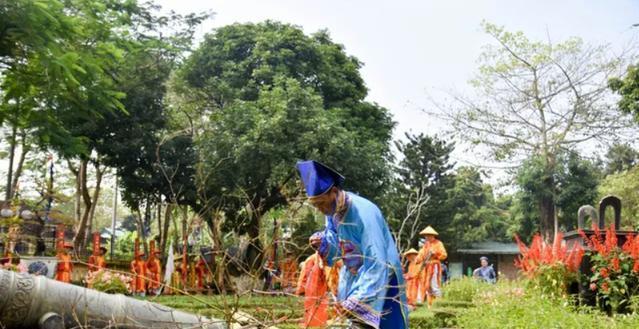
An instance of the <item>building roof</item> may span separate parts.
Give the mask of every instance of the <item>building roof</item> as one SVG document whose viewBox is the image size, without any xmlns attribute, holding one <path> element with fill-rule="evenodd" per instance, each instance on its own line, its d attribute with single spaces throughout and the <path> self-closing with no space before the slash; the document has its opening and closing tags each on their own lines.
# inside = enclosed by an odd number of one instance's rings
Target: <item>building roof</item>
<svg viewBox="0 0 639 329">
<path fill-rule="evenodd" d="M 485 241 L 472 244 L 470 248 L 458 249 L 457 252 L 463 254 L 496 254 L 515 255 L 520 253 L 518 246 L 514 243 L 506 243 L 494 241 Z"/>
</svg>

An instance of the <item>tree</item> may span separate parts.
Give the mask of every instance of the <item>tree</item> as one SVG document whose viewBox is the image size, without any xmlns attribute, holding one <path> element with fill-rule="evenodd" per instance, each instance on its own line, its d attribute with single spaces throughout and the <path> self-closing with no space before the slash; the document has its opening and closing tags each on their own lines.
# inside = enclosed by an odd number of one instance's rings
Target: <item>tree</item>
<svg viewBox="0 0 639 329">
<path fill-rule="evenodd" d="M 632 147 L 628 144 L 614 143 L 608 150 L 605 157 L 606 161 L 606 174 L 613 174 L 628 170 L 638 164 L 639 158 L 639 152 Z"/>
<path fill-rule="evenodd" d="M 639 69 L 636 65 L 628 66 L 628 70 L 623 78 L 616 77 L 610 78 L 609 85 L 611 89 L 621 96 L 621 98 L 618 103 L 619 108 L 622 112 L 634 115 L 635 120 L 639 123 Z"/>
<path fill-rule="evenodd" d="M 609 104 L 610 91 L 607 87 L 607 80 L 624 69 L 624 58 L 610 56 L 608 46 L 589 46 L 580 39 L 571 38 L 561 43 L 553 44 L 528 40 L 521 32 L 512 33 L 494 25 L 485 23 L 484 30 L 496 41 L 497 45 L 488 45 L 481 56 L 479 72 L 472 83 L 477 93 L 476 97 L 453 95 L 455 110 L 443 110 L 462 139 L 489 146 L 492 159 L 520 161 L 533 155 L 540 163 L 544 179 L 541 183 L 546 191 L 554 190 L 558 183 L 554 177 L 559 165 L 558 156 L 563 150 L 572 149 L 583 143 L 600 140 L 614 140 L 624 134 L 630 126 L 626 117 L 620 116 Z M 535 201 L 539 210 L 541 231 L 546 239 L 552 238 L 556 199 L 553 193 L 541 193 Z"/>
<path fill-rule="evenodd" d="M 387 199 L 396 199 L 396 204 L 393 212 L 395 219 L 402 219 L 401 222 L 394 224 L 397 235 L 396 240 L 400 247 L 407 247 L 417 242 L 419 231 L 427 225 L 432 225 L 441 229 L 453 216 L 447 208 L 447 197 L 446 192 L 454 183 L 454 177 L 452 171 L 454 164 L 450 160 L 450 155 L 454 148 L 454 143 L 422 134 L 417 135 L 405 134 L 407 141 L 398 141 L 394 144 L 402 155 L 402 159 L 397 166 L 398 179 L 393 194 Z"/>
<path fill-rule="evenodd" d="M 390 156 L 388 144 L 394 124 L 387 110 L 364 100 L 366 89 L 359 73 L 360 61 L 344 52 L 343 46 L 333 43 L 325 31 L 307 37 L 299 27 L 268 21 L 260 24 L 236 24 L 220 28 L 207 35 L 199 48 L 193 52 L 177 75 L 173 85 L 182 102 L 173 105 L 184 112 L 186 127 L 193 133 L 200 164 L 197 170 L 198 212 L 204 212 L 211 229 L 215 228 L 213 211 L 222 210 L 227 219 L 226 224 L 240 233 L 248 233 L 259 249 L 259 218 L 269 210 L 287 203 L 287 197 L 300 191 L 294 184 L 296 175 L 294 169 L 295 160 L 311 158 L 325 162 L 347 176 L 347 187 L 374 200 L 381 198 L 388 181 L 388 165 L 386 161 Z"/>
<path fill-rule="evenodd" d="M 639 194 L 636 192 L 639 191 L 639 166 L 635 166 L 626 171 L 608 175 L 601 182 L 599 189 L 599 197 L 601 198 L 608 195 L 614 195 L 620 197 L 622 201 L 622 229 L 636 230 L 639 226 Z"/>
<path fill-rule="evenodd" d="M 521 219 L 528 222 L 532 219 L 537 224 L 541 219 L 540 209 L 531 209 L 526 203 L 535 204 L 542 199 L 550 199 L 555 200 L 557 214 L 553 214 L 553 233 L 555 225 L 555 218 L 557 218 L 557 229 L 561 225 L 568 231 L 576 228 L 578 208 L 583 205 L 592 204 L 597 196 L 597 189 L 600 177 L 600 170 L 591 162 L 582 158 L 574 152 L 565 152 L 557 155 L 558 164 L 551 177 L 547 173 L 543 159 L 539 156 L 535 156 L 524 162 L 516 175 L 516 181 L 522 192 L 518 194 L 519 210 L 529 214 L 522 214 Z M 557 184 L 550 188 L 547 182 L 551 180 Z"/>
<path fill-rule="evenodd" d="M 448 201 L 447 206 L 453 213 L 447 225 L 442 226 L 441 234 L 452 250 L 468 246 L 475 242 L 484 241 L 488 239 L 496 241 L 512 241 L 512 237 L 508 231 L 510 224 L 505 210 L 500 208 L 496 204 L 491 186 L 482 182 L 480 170 L 472 167 L 461 167 L 456 170 L 454 178 L 454 186 L 447 190 Z"/>
</svg>

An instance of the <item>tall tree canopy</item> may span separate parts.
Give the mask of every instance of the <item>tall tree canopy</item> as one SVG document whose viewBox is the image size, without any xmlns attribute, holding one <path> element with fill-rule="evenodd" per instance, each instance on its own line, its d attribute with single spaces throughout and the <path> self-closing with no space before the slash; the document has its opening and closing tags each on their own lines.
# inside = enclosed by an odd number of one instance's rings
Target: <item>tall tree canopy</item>
<svg viewBox="0 0 639 329">
<path fill-rule="evenodd" d="M 383 194 L 388 178 L 389 141 L 394 124 L 388 111 L 380 106 L 364 101 L 367 91 L 359 72 L 361 64 L 357 59 L 346 54 L 342 46 L 333 42 L 324 30 L 308 37 L 300 28 L 291 25 L 268 21 L 257 24 L 235 24 L 220 28 L 207 35 L 200 46 L 188 59 L 176 78 L 176 93 L 189 102 L 183 108 L 191 119 L 189 123 L 205 118 L 194 124 L 197 148 L 201 163 L 198 186 L 203 187 L 199 197 L 199 207 L 223 210 L 231 225 L 241 233 L 247 232 L 253 239 L 258 237 L 260 215 L 275 207 L 286 203 L 287 197 L 300 191 L 292 184 L 296 179 L 294 168 L 296 160 L 310 158 L 322 161 L 342 172 L 347 178 L 346 187 L 375 200 Z M 210 225 L 212 216 L 207 216 Z"/>
<path fill-rule="evenodd" d="M 581 39 L 573 38 L 555 44 L 530 40 L 520 32 L 512 33 L 490 24 L 484 24 L 485 31 L 495 40 L 496 45 L 488 45 L 480 58 L 481 65 L 477 77 L 471 82 L 476 92 L 475 96 L 455 96 L 454 109 L 445 111 L 457 132 L 466 140 L 488 146 L 493 159 L 520 161 L 531 156 L 537 156 L 542 165 L 544 190 L 556 189 L 555 173 L 559 165 L 558 156 L 563 150 L 572 149 L 582 143 L 595 140 L 613 140 L 625 132 L 630 125 L 627 117 L 622 116 L 610 106 L 610 92 L 607 86 L 608 79 L 619 74 L 625 67 L 622 59 L 610 56 L 609 47 L 586 45 Z M 552 236 L 556 199 L 552 193 L 542 193 L 534 201 L 539 209 L 541 230 L 547 239 Z"/>
</svg>

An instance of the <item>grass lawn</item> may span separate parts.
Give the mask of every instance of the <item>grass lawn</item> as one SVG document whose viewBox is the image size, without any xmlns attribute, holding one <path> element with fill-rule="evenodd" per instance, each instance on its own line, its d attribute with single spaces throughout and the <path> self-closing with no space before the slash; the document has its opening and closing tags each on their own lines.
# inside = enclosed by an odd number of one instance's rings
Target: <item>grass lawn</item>
<svg viewBox="0 0 639 329">
<path fill-rule="evenodd" d="M 298 324 L 303 315 L 303 300 L 297 297 L 289 296 L 251 296 L 249 295 L 240 297 L 232 296 L 207 296 L 197 295 L 195 296 L 163 296 L 148 298 L 147 300 L 185 311 L 191 312 L 206 316 L 220 318 L 227 318 L 234 310 L 240 310 L 248 313 L 260 320 L 270 323 L 277 323 L 277 327 L 284 329 L 295 328 L 299 328 Z M 425 307 L 421 307 L 410 314 L 411 321 L 420 323 L 430 321 L 436 317 L 434 313 L 430 311 Z"/>
<path fill-rule="evenodd" d="M 525 283 L 520 281 L 502 282 L 496 285 L 481 284 L 471 279 L 455 280 L 444 287 L 444 298 L 438 300 L 430 310 L 423 306 L 410 313 L 410 327 L 424 329 L 447 328 L 489 329 L 514 328 L 560 328 L 573 329 L 604 328 L 608 329 L 621 328 L 639 328 L 639 314 L 610 317 L 590 307 L 579 307 L 565 299 L 555 300 L 545 298 L 535 291 L 524 288 Z M 266 323 L 274 323 L 281 329 L 298 328 L 298 324 L 303 315 L 302 299 L 292 296 L 253 296 L 247 295 L 242 297 L 232 296 L 163 296 L 147 299 L 175 308 L 207 316 L 228 319 L 231 313 L 237 310 L 243 311 Z"/>
</svg>

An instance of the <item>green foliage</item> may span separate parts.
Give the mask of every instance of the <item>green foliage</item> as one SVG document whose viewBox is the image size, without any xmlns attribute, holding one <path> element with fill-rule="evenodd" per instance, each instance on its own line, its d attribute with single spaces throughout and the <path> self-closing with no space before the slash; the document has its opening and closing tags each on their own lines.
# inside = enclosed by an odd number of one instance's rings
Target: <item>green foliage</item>
<svg viewBox="0 0 639 329">
<path fill-rule="evenodd" d="M 482 181 L 481 174 L 477 169 L 470 167 L 461 167 L 456 170 L 454 181 L 454 186 L 447 191 L 448 202 L 447 206 L 455 212 L 449 224 L 445 226 L 445 232 L 449 237 L 451 249 L 467 246 L 474 242 L 483 241 L 488 239 L 498 241 L 508 242 L 512 241 L 512 237 L 509 233 L 510 222 L 506 211 L 498 207 L 493 195 L 492 187 Z"/>
<path fill-rule="evenodd" d="M 347 176 L 346 188 L 354 191 L 374 200 L 381 199 L 388 179 L 389 138 L 394 124 L 387 110 L 376 105 L 365 102 L 366 91 L 359 73 L 360 62 L 346 54 L 342 46 L 332 42 L 325 31 L 308 37 L 298 27 L 269 21 L 260 24 L 235 24 L 214 30 L 187 60 L 172 84 L 184 107 L 191 117 L 203 118 L 195 142 L 200 163 L 197 184 L 203 190 L 197 206 L 201 208 L 213 207 L 224 211 L 230 229 L 256 237 L 259 217 L 272 208 L 286 204 L 286 195 L 296 195 L 294 163 L 298 160 L 312 158 L 326 163 Z"/>
<path fill-rule="evenodd" d="M 540 296 L 552 299 L 560 299 L 566 297 L 570 285 L 577 282 L 578 274 L 568 269 L 564 264 L 558 262 L 553 264 L 542 264 L 535 269 L 535 275 L 527 283 L 527 287 L 532 290 L 538 292 Z"/>
<path fill-rule="evenodd" d="M 533 157 L 524 162 L 516 175 L 516 182 L 521 190 L 516 196 L 516 212 L 522 227 L 529 226 L 531 222 L 539 223 L 539 210 L 537 206 L 543 199 L 553 199 L 560 210 L 558 215 L 560 224 L 565 230 L 571 230 L 576 228 L 578 210 L 582 205 L 593 204 L 598 194 L 597 189 L 601 175 L 599 168 L 592 162 L 582 158 L 574 152 L 560 154 L 556 164 L 552 169 L 548 169 L 541 157 Z"/>
<path fill-rule="evenodd" d="M 639 166 L 635 166 L 629 170 L 607 176 L 603 179 L 599 188 L 599 198 L 603 197 L 607 195 L 614 195 L 620 197 L 622 201 L 622 228 L 636 229 L 639 225 L 639 194 L 636 192 L 639 191 Z"/>
<path fill-rule="evenodd" d="M 133 259 L 133 253 L 135 241 L 137 237 L 137 232 L 126 232 L 124 235 L 116 239 L 115 244 L 114 254 L 116 259 Z M 108 245 L 108 250 L 112 250 L 112 246 Z M 108 240 L 109 245 L 111 240 Z"/>
<path fill-rule="evenodd" d="M 637 165 L 639 160 L 639 152 L 632 147 L 632 146 L 628 144 L 614 143 L 608 150 L 605 157 L 606 161 L 606 167 L 605 174 L 616 174 L 630 169 Z"/>
<path fill-rule="evenodd" d="M 443 291 L 445 298 L 444 300 L 448 302 L 452 301 L 459 302 L 475 302 L 480 294 L 490 289 L 490 285 L 480 283 L 478 280 L 472 277 L 465 276 L 461 278 L 452 280 L 443 287 Z"/>
<path fill-rule="evenodd" d="M 637 327 L 639 323 L 639 316 L 625 316 L 609 317 L 593 309 L 575 307 L 570 301 L 552 299 L 541 297 L 536 290 L 525 290 L 518 287 L 526 284 L 518 281 L 510 282 L 501 281 L 496 285 L 490 287 L 490 291 L 486 291 L 475 299 L 474 306 L 463 310 L 456 318 L 457 323 L 460 328 L 544 328 L 573 328 L 577 329 L 588 328 L 624 328 Z"/>
<path fill-rule="evenodd" d="M 621 96 L 621 98 L 618 103 L 619 109 L 624 112 L 634 114 L 635 120 L 639 122 L 639 71 L 638 66 L 634 65 L 629 67 L 626 73 L 626 76 L 622 78 L 614 78 L 609 81 L 609 87 Z"/>
</svg>

